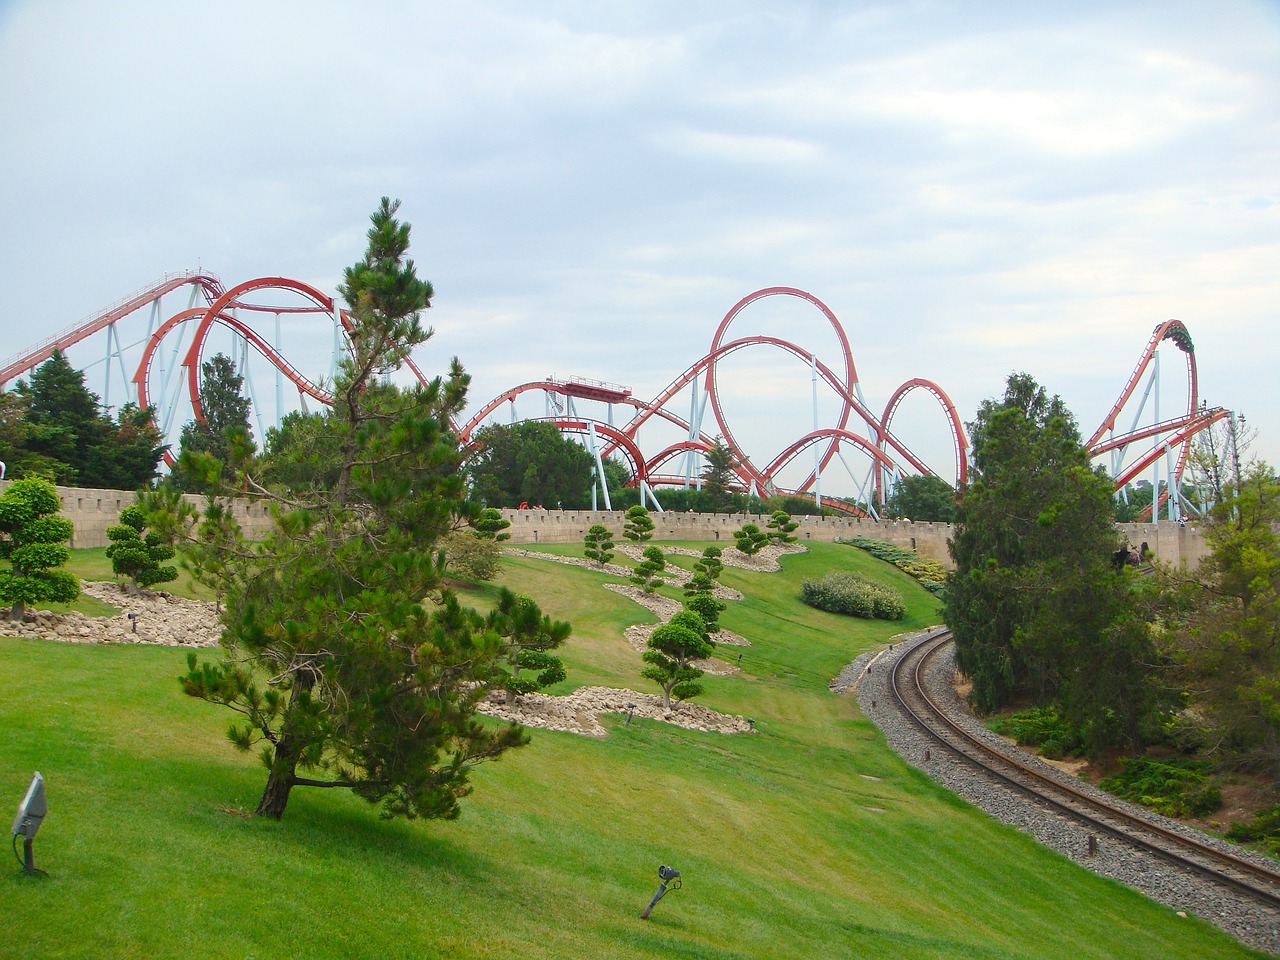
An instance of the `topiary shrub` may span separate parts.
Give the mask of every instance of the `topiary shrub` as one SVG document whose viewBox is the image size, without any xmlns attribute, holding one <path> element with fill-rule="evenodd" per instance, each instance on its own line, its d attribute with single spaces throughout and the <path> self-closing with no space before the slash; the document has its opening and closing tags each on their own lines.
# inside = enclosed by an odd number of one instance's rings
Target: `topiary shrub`
<svg viewBox="0 0 1280 960">
<path fill-rule="evenodd" d="M 905 601 L 896 591 L 846 571 L 834 571 L 819 579 L 806 579 L 801 586 L 801 599 L 808 605 L 830 612 L 870 619 L 898 620 L 905 616 Z"/>
</svg>

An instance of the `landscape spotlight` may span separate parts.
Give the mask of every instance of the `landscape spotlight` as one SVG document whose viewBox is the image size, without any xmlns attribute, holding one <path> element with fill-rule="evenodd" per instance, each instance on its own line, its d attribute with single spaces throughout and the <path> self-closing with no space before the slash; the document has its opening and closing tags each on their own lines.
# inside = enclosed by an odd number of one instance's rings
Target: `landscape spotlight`
<svg viewBox="0 0 1280 960">
<path fill-rule="evenodd" d="M 679 871 L 667 865 L 662 865 L 657 869 L 660 883 L 653 897 L 641 915 L 641 919 L 648 919 L 653 908 L 669 889 L 679 889 L 682 885 Z"/>
<path fill-rule="evenodd" d="M 12 829 L 15 856 L 17 856 L 17 842 L 20 835 L 23 839 L 23 856 L 19 858 L 23 868 L 23 873 L 32 875 L 44 873 L 34 868 L 32 841 L 47 811 L 47 802 L 43 776 L 36 771 L 26 794 L 18 809 Z"/>
<path fill-rule="evenodd" d="M 629 726 L 630 723 L 633 716 L 634 710 L 636 705 L 633 703 L 627 703 L 628 714 L 624 726 Z"/>
</svg>

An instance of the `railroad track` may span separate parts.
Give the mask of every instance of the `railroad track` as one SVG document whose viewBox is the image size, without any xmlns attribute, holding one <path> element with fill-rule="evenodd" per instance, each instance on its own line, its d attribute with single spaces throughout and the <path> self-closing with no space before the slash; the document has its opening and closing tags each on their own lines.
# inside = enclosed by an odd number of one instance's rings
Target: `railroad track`
<svg viewBox="0 0 1280 960">
<path fill-rule="evenodd" d="M 895 660 L 888 683 L 902 711 L 941 749 L 952 752 L 1004 786 L 1025 795 L 1083 825 L 1089 832 L 1091 845 L 1097 835 L 1115 836 L 1180 868 L 1225 887 L 1265 908 L 1280 910 L 1280 871 L 1188 835 L 1189 831 L 1168 828 L 1152 818 L 1135 813 L 1119 801 L 1109 801 L 1047 772 L 1034 760 L 1018 758 L 1016 749 L 1003 750 L 966 730 L 931 696 L 925 677 L 933 658 L 953 640 L 948 630 L 925 637 Z"/>
</svg>

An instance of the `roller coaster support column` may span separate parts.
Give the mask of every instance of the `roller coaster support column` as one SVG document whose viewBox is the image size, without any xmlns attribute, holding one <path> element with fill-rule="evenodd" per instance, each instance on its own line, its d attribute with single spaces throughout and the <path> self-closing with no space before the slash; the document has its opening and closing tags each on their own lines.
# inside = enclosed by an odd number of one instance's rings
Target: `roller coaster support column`
<svg viewBox="0 0 1280 960">
<path fill-rule="evenodd" d="M 603 497 L 606 510 L 612 510 L 611 502 L 599 447 L 598 439 L 593 421 L 588 421 L 590 447 L 596 466 L 596 474 L 600 489 L 603 493 Z M 595 488 L 593 484 L 593 511 L 596 505 Z"/>
<path fill-rule="evenodd" d="M 811 354 L 811 374 L 813 418 L 813 428 L 816 433 L 819 429 L 818 406 L 818 376 L 816 354 Z M 814 444 L 814 453 L 815 502 L 820 514 L 822 509 L 821 488 L 821 452 L 819 444 Z"/>
</svg>

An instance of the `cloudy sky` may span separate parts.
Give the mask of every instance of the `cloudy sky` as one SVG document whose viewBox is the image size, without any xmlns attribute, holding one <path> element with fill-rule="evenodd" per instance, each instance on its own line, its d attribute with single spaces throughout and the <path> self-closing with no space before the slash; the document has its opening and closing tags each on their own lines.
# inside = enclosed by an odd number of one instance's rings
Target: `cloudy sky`
<svg viewBox="0 0 1280 960">
<path fill-rule="evenodd" d="M 1194 336 L 1203 398 L 1244 413 L 1258 434 L 1253 451 L 1280 464 L 1280 335 L 1280 5 L 1249 0 L 1123 3 L 558 2 L 193 3 L 9 0 L 0 10 L 0 359 L 173 271 L 202 268 L 229 285 L 268 274 L 302 279 L 330 291 L 363 249 L 368 215 L 383 194 L 401 198 L 421 273 L 434 282 L 433 338 L 418 358 L 430 370 L 456 354 L 473 375 L 473 407 L 513 385 L 552 374 L 616 381 L 649 398 L 706 353 L 718 322 L 742 296 L 769 285 L 797 286 L 827 303 L 847 330 L 865 399 L 878 411 L 898 384 L 918 376 L 939 382 L 967 420 L 1012 370 L 1027 371 L 1069 403 L 1087 436 L 1109 410 L 1157 324 L 1177 317 Z M 802 362 L 756 348 L 727 360 L 718 377 L 734 434 L 761 463 L 813 426 L 810 374 Z M 838 366 L 832 332 L 807 303 L 774 297 L 743 310 L 730 333 L 778 335 Z M 948 473 L 945 427 L 936 404 L 913 393 L 898 431 Z M 1186 401 L 1183 355 L 1162 350 L 1163 417 Z M 317 330 L 290 351 L 301 358 L 327 335 Z"/>
</svg>

